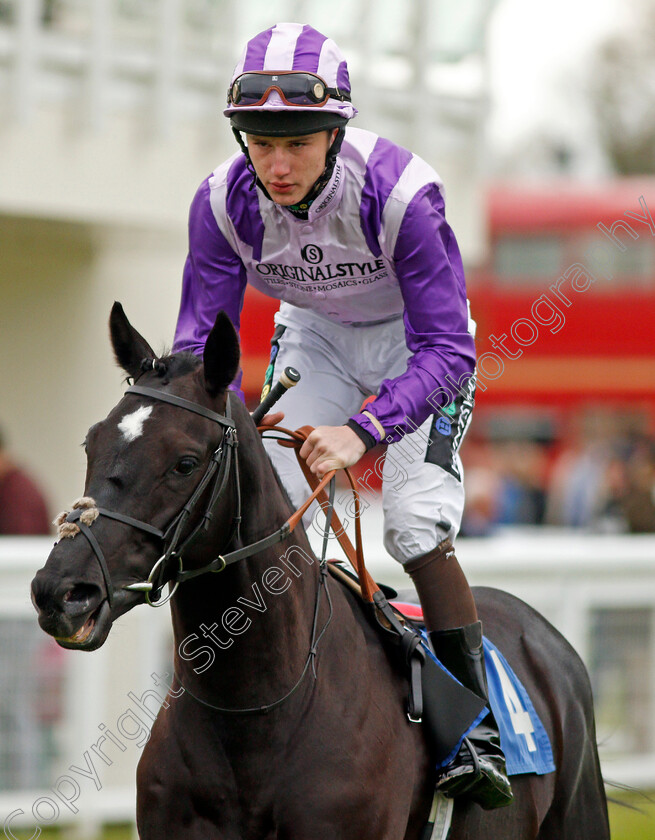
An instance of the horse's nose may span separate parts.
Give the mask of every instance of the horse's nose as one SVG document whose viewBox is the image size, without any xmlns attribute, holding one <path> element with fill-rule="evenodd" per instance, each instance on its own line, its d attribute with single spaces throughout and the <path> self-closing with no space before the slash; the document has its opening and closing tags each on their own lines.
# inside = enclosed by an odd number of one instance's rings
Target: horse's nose
<svg viewBox="0 0 655 840">
<path fill-rule="evenodd" d="M 101 587 L 93 583 L 58 578 L 48 575 L 42 570 L 37 573 L 32 583 L 32 600 L 38 612 L 62 613 L 71 618 L 91 612 L 100 604 L 104 597 Z"/>
<path fill-rule="evenodd" d="M 41 612 L 52 609 L 52 606 L 55 601 L 54 592 L 56 582 L 50 577 L 45 574 L 44 570 L 39 570 L 31 584 L 31 595 L 32 601 L 36 609 Z"/>
</svg>

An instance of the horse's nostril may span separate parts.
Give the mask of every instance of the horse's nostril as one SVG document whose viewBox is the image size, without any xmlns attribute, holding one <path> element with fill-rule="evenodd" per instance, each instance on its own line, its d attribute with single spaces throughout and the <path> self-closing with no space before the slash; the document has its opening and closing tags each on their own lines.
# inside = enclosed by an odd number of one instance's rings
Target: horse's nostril
<svg viewBox="0 0 655 840">
<path fill-rule="evenodd" d="M 102 599 L 102 593 L 98 586 L 91 584 L 80 583 L 75 585 L 65 593 L 63 599 L 65 612 L 72 614 L 80 614 L 95 608 Z"/>
</svg>

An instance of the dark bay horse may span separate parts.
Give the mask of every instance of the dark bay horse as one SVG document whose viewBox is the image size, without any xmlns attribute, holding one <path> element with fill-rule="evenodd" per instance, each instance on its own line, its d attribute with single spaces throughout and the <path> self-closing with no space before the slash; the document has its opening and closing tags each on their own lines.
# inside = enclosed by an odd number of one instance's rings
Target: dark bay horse
<svg viewBox="0 0 655 840">
<path fill-rule="evenodd" d="M 107 418 L 90 429 L 86 441 L 88 465 L 84 498 L 60 526 L 60 539 L 31 584 L 41 627 L 64 647 L 90 651 L 102 646 L 116 618 L 146 600 L 156 601 L 172 578 L 180 583 L 171 603 L 175 643 L 175 680 L 139 762 L 137 823 L 144 840 L 419 840 L 430 809 L 436 774 L 420 726 L 409 722 L 405 710 L 407 685 L 353 594 L 321 570 L 300 527 L 290 535 L 283 526 L 292 511 L 247 410 L 227 388 L 238 370 L 238 341 L 228 318 L 220 312 L 201 360 L 184 353 L 158 359 L 116 303 L 109 322 L 116 359 L 135 382 Z M 449 838 L 460 840 L 609 840 L 607 810 L 597 755 L 591 693 L 584 665 L 562 636 L 531 608 L 507 593 L 479 588 L 475 592 L 486 635 L 503 651 L 527 689 L 551 739 L 557 772 L 513 777 L 515 800 L 509 807 L 489 813 L 466 801 L 457 802 Z"/>
</svg>

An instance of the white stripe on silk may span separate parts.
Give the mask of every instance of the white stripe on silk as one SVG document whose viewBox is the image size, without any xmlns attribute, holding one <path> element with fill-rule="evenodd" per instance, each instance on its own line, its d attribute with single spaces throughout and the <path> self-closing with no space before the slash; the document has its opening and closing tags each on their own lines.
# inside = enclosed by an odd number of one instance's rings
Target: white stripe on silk
<svg viewBox="0 0 655 840">
<path fill-rule="evenodd" d="M 274 27 L 272 35 L 266 51 L 263 70 L 291 70 L 293 66 L 293 59 L 297 41 L 303 29 L 303 24 L 285 23 Z"/>
<path fill-rule="evenodd" d="M 337 46 L 333 40 L 328 38 L 322 44 L 317 71 L 317 75 L 324 79 L 328 87 L 336 87 L 337 83 L 337 75 L 339 64 L 339 60 L 336 54 Z"/>
<path fill-rule="evenodd" d="M 394 254 L 397 238 L 407 205 L 418 191 L 427 184 L 434 182 L 442 189 L 442 181 L 433 168 L 420 158 L 413 156 L 401 175 L 391 192 L 382 213 L 382 228 L 380 238 L 380 243 L 386 254 Z"/>
<path fill-rule="evenodd" d="M 349 144 L 361 155 L 362 161 L 362 172 L 364 172 L 366 164 L 377 142 L 378 136 L 371 132 L 349 126 L 346 130 L 346 134 L 345 141 Z M 361 203 L 361 196 L 364 183 L 363 176 L 361 179 L 353 178 L 351 188 L 356 198 L 356 206 L 359 207 Z"/>
</svg>

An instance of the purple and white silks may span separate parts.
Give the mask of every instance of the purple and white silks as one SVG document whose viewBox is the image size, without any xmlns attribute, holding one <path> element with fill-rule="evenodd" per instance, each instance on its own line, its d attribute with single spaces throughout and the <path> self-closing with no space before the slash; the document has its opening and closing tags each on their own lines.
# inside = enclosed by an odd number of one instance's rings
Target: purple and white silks
<svg viewBox="0 0 655 840">
<path fill-rule="evenodd" d="M 445 219 L 442 186 L 436 172 L 417 156 L 370 132 L 349 127 L 331 180 L 311 206 L 308 220 L 301 220 L 250 187 L 252 180 L 242 153 L 235 154 L 202 183 L 191 205 L 189 228 L 189 254 L 186 262 L 174 349 L 201 353 L 218 310 L 224 308 L 238 330 L 246 283 L 283 302 L 279 318 L 288 306 L 311 310 L 333 322 L 354 327 L 404 316 L 407 345 L 412 354 L 403 375 L 383 381 L 376 399 L 366 407 L 385 429 L 387 442 L 399 440 L 412 424 L 420 425 L 440 405 L 449 404 L 454 382 L 465 382 L 475 367 L 475 351 L 461 259 L 455 237 Z M 373 422 L 361 413 L 351 417 L 377 440 L 381 438 Z"/>
</svg>

